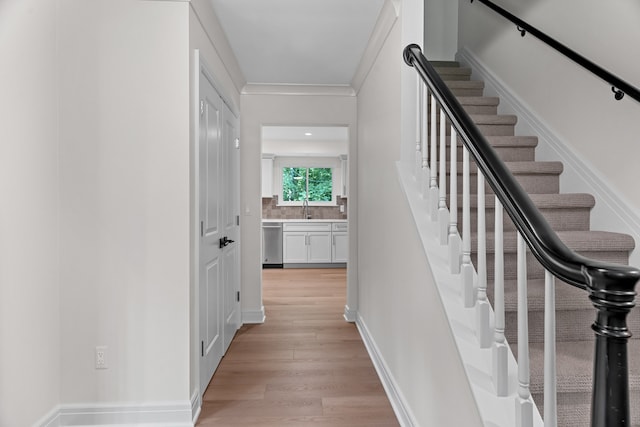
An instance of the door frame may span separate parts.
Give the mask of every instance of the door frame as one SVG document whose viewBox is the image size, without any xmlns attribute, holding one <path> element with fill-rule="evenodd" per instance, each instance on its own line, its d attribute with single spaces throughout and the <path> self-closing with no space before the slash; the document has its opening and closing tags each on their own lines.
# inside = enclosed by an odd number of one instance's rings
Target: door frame
<svg viewBox="0 0 640 427">
<path fill-rule="evenodd" d="M 212 69 L 201 54 L 199 49 L 193 49 L 193 69 L 190 107 L 191 111 L 191 153 L 190 160 L 192 173 L 190 177 L 191 223 L 190 232 L 191 236 L 190 249 L 190 288 L 191 292 L 190 305 L 190 379 L 192 394 L 192 413 L 194 420 L 198 416 L 202 402 L 204 391 L 200 379 L 200 282 L 201 278 L 199 269 L 200 257 L 200 170 L 199 163 L 200 159 L 199 152 L 200 130 L 200 74 L 204 74 L 224 102 L 235 116 L 240 119 L 239 109 L 223 89 L 222 85 L 211 71 Z M 242 316 L 240 316 L 240 327 L 242 324 Z"/>
</svg>

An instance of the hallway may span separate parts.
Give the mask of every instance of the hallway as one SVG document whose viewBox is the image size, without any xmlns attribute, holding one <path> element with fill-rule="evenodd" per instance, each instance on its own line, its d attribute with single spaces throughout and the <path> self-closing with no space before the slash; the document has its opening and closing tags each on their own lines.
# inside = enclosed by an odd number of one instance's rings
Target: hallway
<svg viewBox="0 0 640 427">
<path fill-rule="evenodd" d="M 344 321 L 343 316 L 346 288 L 346 269 L 263 269 L 263 298 L 266 314 L 266 323 L 259 325 L 245 325 L 240 329 L 217 370 L 205 394 L 198 426 L 397 426 L 398 423 L 355 325 Z"/>
</svg>

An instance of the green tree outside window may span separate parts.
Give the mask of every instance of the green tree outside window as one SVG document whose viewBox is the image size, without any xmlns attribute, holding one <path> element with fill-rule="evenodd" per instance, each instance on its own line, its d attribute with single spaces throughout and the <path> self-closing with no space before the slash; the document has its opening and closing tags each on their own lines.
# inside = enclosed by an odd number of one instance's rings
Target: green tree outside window
<svg viewBox="0 0 640 427">
<path fill-rule="evenodd" d="M 307 196 L 310 202 L 330 202 L 332 199 L 332 168 L 316 168 L 312 167 L 308 168 L 300 167 L 282 167 L 283 199 L 283 201 L 304 201 Z"/>
</svg>

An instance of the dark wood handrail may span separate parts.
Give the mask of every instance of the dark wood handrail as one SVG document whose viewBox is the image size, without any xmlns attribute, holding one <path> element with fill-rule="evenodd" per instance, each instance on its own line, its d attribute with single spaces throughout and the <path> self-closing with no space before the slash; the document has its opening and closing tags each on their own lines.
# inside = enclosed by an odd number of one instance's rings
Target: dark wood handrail
<svg viewBox="0 0 640 427">
<path fill-rule="evenodd" d="M 562 242 L 535 205 L 477 127 L 415 43 L 404 48 L 403 56 L 407 65 L 414 67 L 444 111 L 490 186 L 538 261 L 551 273 L 563 281 L 587 291 L 597 311 L 597 318 L 592 327 L 596 335 L 596 357 L 594 361 L 594 380 L 592 414 L 592 427 L 629 426 L 629 401 L 627 359 L 627 340 L 631 336 L 626 323 L 626 316 L 634 305 L 636 283 L 640 280 L 640 272 L 637 268 L 598 261 L 581 256 L 570 249 Z M 609 408 L 617 408 L 614 412 Z"/>
<path fill-rule="evenodd" d="M 560 53 L 608 83 L 612 85 L 612 90 L 616 100 L 621 100 L 625 94 L 629 96 L 640 103 L 640 90 L 597 64 L 588 59 L 526 22 L 507 11 L 489 0 L 477 0 L 497 13 L 515 24 L 523 37 L 528 33 L 534 36 Z M 470 0 L 472 4 L 474 0 Z"/>
</svg>

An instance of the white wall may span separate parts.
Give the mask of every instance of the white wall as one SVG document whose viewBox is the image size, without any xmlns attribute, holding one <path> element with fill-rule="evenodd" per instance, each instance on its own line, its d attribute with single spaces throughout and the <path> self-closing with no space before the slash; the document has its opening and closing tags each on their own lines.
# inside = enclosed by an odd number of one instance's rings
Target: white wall
<svg viewBox="0 0 640 427">
<path fill-rule="evenodd" d="M 254 313 L 262 311 L 261 274 L 261 125 L 345 125 L 349 126 L 350 199 L 356 196 L 357 187 L 351 179 L 357 160 L 357 154 L 355 150 L 356 132 L 356 97 L 348 95 L 299 95 L 277 94 L 243 94 L 241 98 L 242 119 L 241 124 L 242 155 L 241 159 L 242 181 L 241 185 L 242 235 L 242 263 L 243 267 L 242 288 L 242 313 Z M 354 244 L 350 244 L 348 283 L 356 283 L 356 275 L 357 255 Z M 355 217 L 355 207 L 349 202 L 348 207 L 350 242 L 357 237 L 357 223 L 351 219 Z M 354 302 L 356 296 L 350 295 Z"/>
<path fill-rule="evenodd" d="M 189 282 L 190 278 L 189 129 L 189 69 L 188 40 L 189 3 L 121 0 L 61 0 L 59 37 L 60 73 L 60 176 L 61 190 L 60 263 L 61 267 L 62 403 L 92 406 L 99 404 L 156 404 L 166 402 L 189 403 Z M 106 344 L 109 369 L 94 370 L 94 347 Z"/>
<path fill-rule="evenodd" d="M 58 227 L 59 207 L 57 116 L 56 3 L 37 0 L 10 0 L 0 2 L 0 167 L 0 426 L 30 426 L 59 403 L 60 369 L 59 249 Z"/>
<path fill-rule="evenodd" d="M 421 40 L 415 42 L 421 44 L 424 55 L 430 60 L 453 60 L 457 51 L 458 23 L 458 0 L 424 0 L 424 45 Z"/>
<path fill-rule="evenodd" d="M 459 46 L 470 50 L 526 103 L 536 115 L 596 173 L 637 213 L 640 209 L 640 194 L 636 189 L 640 176 L 640 169 L 624 159 L 636 159 L 640 154 L 640 144 L 636 143 L 640 128 L 640 104 L 628 97 L 619 102 L 614 100 L 609 85 L 585 71 L 531 36 L 521 37 L 514 27 L 479 3 L 461 2 L 460 7 Z M 640 57 L 635 53 L 640 42 L 640 27 L 638 21 L 640 6 L 637 2 L 600 2 L 596 0 L 572 0 L 560 2 L 549 0 L 530 2 L 506 0 L 499 3 L 506 9 L 637 87 L 640 87 Z"/>
<path fill-rule="evenodd" d="M 407 106 L 402 100 L 401 80 L 404 64 L 401 53 L 404 44 L 401 18 L 395 24 L 358 94 L 358 218 L 359 236 L 358 240 L 359 316 L 373 338 L 417 425 L 430 426 L 450 425 L 473 426 L 482 425 L 436 289 L 430 269 L 397 178 L 395 162 L 400 159 L 403 121 L 398 113 Z M 404 14 L 410 5 L 405 1 L 402 6 Z M 415 75 L 411 75 L 411 82 L 415 82 Z"/>
</svg>

